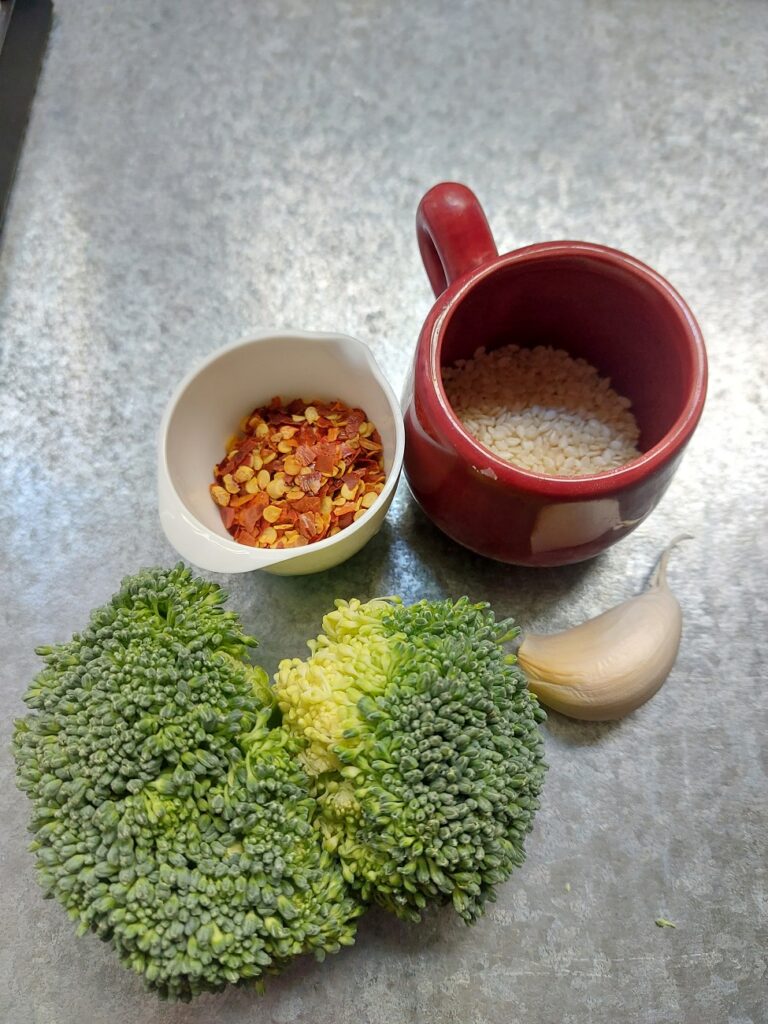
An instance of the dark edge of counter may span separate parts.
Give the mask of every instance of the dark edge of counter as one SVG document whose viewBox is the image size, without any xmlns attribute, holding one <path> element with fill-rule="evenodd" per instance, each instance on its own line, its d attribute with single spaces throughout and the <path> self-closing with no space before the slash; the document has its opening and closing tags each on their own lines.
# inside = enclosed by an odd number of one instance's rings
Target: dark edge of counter
<svg viewBox="0 0 768 1024">
<path fill-rule="evenodd" d="M 52 0 L 10 0 L 12 5 L 4 39 L 0 43 L 0 232 L 23 142 L 26 127 L 52 22 L 53 10 Z"/>
</svg>

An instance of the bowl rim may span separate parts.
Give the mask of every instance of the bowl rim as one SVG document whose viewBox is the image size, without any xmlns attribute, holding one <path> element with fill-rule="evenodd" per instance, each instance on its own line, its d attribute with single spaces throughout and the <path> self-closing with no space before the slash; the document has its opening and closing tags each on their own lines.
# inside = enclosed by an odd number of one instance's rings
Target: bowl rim
<svg viewBox="0 0 768 1024">
<path fill-rule="evenodd" d="M 368 345 L 355 337 L 338 332 L 316 332 L 292 329 L 262 328 L 245 337 L 216 348 L 188 371 L 174 389 L 165 407 L 158 433 L 158 468 L 162 478 L 160 491 L 161 519 L 163 514 L 163 488 L 170 493 L 183 511 L 185 524 L 194 535 L 196 542 L 204 544 L 208 549 L 226 552 L 229 557 L 239 558 L 255 570 L 291 560 L 305 558 L 349 541 L 359 530 L 365 530 L 371 519 L 380 512 L 382 504 L 390 500 L 397 486 L 404 460 L 405 432 L 401 406 L 392 388 Z M 241 348 L 280 340 L 294 340 L 315 343 L 339 343 L 359 349 L 364 355 L 368 371 L 387 401 L 394 421 L 395 441 L 391 467 L 377 501 L 358 519 L 335 535 L 297 549 L 259 549 L 240 544 L 232 538 L 214 532 L 199 519 L 179 494 L 170 471 L 167 445 L 169 427 L 176 408 L 190 385 L 220 359 Z"/>
<path fill-rule="evenodd" d="M 563 240 L 533 244 L 499 256 L 468 272 L 451 284 L 435 303 L 423 327 L 420 344 L 427 340 L 427 372 L 430 385 L 423 398 L 428 417 L 442 426 L 445 440 L 451 445 L 459 458 L 492 476 L 500 483 L 530 494 L 555 499 L 580 499 L 605 496 L 635 485 L 660 470 L 685 446 L 699 421 L 706 397 L 708 372 L 706 351 L 701 330 L 687 303 L 671 284 L 655 270 L 629 254 L 597 243 Z M 483 281 L 504 268 L 518 264 L 541 262 L 560 257 L 577 257 L 624 269 L 650 286 L 674 312 L 685 336 L 692 359 L 694 373 L 685 405 L 667 433 L 650 449 L 620 467 L 576 478 L 534 473 L 505 461 L 469 434 L 451 407 L 443 385 L 440 358 L 445 333 L 453 314 L 463 299 Z"/>
</svg>

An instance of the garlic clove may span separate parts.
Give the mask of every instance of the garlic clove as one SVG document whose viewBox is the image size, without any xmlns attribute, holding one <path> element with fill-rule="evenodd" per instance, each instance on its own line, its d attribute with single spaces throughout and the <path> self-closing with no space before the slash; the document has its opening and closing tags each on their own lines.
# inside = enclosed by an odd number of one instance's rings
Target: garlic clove
<svg viewBox="0 0 768 1024">
<path fill-rule="evenodd" d="M 656 693 L 667 677 L 676 660 L 682 632 L 682 610 L 666 583 L 666 566 L 670 551 L 682 536 L 675 539 L 662 554 L 648 590 L 574 628 L 552 635 L 530 634 L 525 637 L 517 653 L 519 663 L 528 678 L 530 688 L 545 705 L 571 717 L 593 721 L 616 720 L 638 708 Z"/>
</svg>

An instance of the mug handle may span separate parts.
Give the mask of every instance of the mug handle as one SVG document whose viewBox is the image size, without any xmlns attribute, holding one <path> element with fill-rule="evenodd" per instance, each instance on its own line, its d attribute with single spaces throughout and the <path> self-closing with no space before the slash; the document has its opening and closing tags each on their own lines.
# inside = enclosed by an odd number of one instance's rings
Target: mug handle
<svg viewBox="0 0 768 1024">
<path fill-rule="evenodd" d="M 443 182 L 430 189 L 422 198 L 417 211 L 417 239 L 423 263 L 436 297 L 440 295 L 456 278 L 496 257 L 498 251 L 484 212 L 475 194 L 464 184 L 453 182 Z"/>
</svg>

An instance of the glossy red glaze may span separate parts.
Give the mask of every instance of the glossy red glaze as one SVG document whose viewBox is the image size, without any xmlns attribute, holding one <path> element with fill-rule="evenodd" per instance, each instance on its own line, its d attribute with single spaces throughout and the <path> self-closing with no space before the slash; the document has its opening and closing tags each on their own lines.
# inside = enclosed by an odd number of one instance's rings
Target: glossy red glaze
<svg viewBox="0 0 768 1024">
<path fill-rule="evenodd" d="M 420 203 L 417 221 L 419 244 L 430 280 L 438 297 L 422 329 L 405 397 L 406 453 L 404 467 L 411 490 L 428 516 L 450 537 L 474 551 L 505 562 L 539 566 L 565 564 L 594 556 L 631 531 L 653 510 L 666 489 L 700 417 L 706 394 L 707 362 L 701 331 L 684 301 L 665 279 L 630 255 L 600 245 L 570 241 L 542 243 L 499 256 L 478 201 L 466 186 L 448 182 L 431 189 Z M 532 474 L 501 460 L 466 432 L 450 408 L 442 385 L 441 366 L 472 355 L 481 344 L 490 349 L 509 343 L 527 346 L 549 344 L 586 359 L 609 378 L 618 392 L 629 397 L 640 428 L 641 456 L 617 470 L 570 479 Z"/>
</svg>

